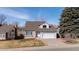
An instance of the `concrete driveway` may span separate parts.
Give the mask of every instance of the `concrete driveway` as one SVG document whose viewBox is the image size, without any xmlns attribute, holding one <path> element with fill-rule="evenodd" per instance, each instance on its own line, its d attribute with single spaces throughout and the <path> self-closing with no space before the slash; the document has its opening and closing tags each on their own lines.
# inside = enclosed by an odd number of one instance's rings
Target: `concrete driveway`
<svg viewBox="0 0 79 59">
<path fill-rule="evenodd" d="M 42 39 L 42 40 L 46 45 L 51 46 L 58 46 L 64 44 L 63 40 L 59 39 Z"/>
</svg>

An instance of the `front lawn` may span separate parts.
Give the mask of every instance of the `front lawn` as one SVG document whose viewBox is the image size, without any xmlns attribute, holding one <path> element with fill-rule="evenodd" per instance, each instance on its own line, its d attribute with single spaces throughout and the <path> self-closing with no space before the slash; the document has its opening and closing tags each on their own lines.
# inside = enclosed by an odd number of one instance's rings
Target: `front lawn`
<svg viewBox="0 0 79 59">
<path fill-rule="evenodd" d="M 33 47 L 44 46 L 45 45 L 41 40 L 31 39 L 24 39 L 20 40 L 10 40 L 6 41 L 8 40 L 4 41 L 0 41 L 0 48 L 15 48 L 28 47 Z"/>
<path fill-rule="evenodd" d="M 71 44 L 79 44 L 79 38 L 77 39 L 63 39 L 64 43 Z"/>
</svg>

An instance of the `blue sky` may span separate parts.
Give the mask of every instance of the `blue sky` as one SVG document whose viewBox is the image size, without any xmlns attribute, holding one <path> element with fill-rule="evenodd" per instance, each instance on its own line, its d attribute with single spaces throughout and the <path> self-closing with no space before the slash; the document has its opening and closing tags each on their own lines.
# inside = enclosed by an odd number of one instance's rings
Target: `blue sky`
<svg viewBox="0 0 79 59">
<path fill-rule="evenodd" d="M 5 7 L 4 8 L 0 8 L 0 14 L 3 14 L 7 17 L 6 20 L 7 23 L 13 23 L 18 22 L 20 26 L 23 26 L 24 25 L 26 21 L 30 21 L 39 20 L 39 18 L 42 18 L 46 21 L 51 24 L 55 24 L 58 25 L 59 23 L 60 16 L 62 12 L 62 10 L 65 8 L 59 7 L 7 7 L 9 8 Z"/>
</svg>

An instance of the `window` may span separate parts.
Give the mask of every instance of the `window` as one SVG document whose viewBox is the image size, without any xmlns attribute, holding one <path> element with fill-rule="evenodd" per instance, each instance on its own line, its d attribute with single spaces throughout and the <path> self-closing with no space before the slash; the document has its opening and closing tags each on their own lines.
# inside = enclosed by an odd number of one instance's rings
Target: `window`
<svg viewBox="0 0 79 59">
<path fill-rule="evenodd" d="M 4 37 L 5 37 L 4 33 L 3 36 Z"/>
<path fill-rule="evenodd" d="M 0 37 L 5 37 L 5 35 L 4 34 L 0 34 Z"/>
<path fill-rule="evenodd" d="M 46 25 L 43 25 L 43 28 L 46 28 Z"/>
<path fill-rule="evenodd" d="M 14 32 L 14 30 L 11 31 Z"/>
<path fill-rule="evenodd" d="M 32 36 L 32 31 L 27 31 L 26 34 L 28 36 Z"/>
<path fill-rule="evenodd" d="M 51 28 L 51 26 L 48 27 Z"/>
</svg>

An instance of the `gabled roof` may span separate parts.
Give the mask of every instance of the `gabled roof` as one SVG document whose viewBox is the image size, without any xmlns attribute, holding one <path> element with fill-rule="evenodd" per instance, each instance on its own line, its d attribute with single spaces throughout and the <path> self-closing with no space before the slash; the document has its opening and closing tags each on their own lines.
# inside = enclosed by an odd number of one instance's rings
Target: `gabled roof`
<svg viewBox="0 0 79 59">
<path fill-rule="evenodd" d="M 51 27 L 49 28 L 39 28 L 39 26 L 47 22 L 43 21 L 27 21 L 25 26 L 25 30 L 27 31 L 30 30 L 37 31 L 41 31 L 45 32 L 43 31 L 48 32 L 56 32 L 57 31 L 57 27 L 56 29 L 53 25 L 48 25 Z"/>
<path fill-rule="evenodd" d="M 46 22 L 44 21 L 27 21 L 25 25 L 25 30 L 36 30 L 38 27 L 39 26 L 44 23 Z"/>
<path fill-rule="evenodd" d="M 12 31 L 14 28 L 14 26 L 10 25 L 3 25 L 1 26 L 0 27 L 0 34 Z"/>
</svg>

